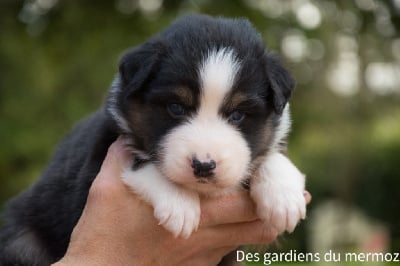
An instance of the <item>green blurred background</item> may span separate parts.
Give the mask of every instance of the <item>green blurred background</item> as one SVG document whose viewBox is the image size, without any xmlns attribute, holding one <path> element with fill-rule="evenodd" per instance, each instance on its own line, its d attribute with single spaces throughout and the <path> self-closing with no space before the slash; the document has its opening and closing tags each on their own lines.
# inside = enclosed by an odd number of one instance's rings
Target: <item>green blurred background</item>
<svg viewBox="0 0 400 266">
<path fill-rule="evenodd" d="M 307 176 L 307 187 L 313 196 L 307 220 L 301 223 L 294 234 L 285 236 L 269 250 L 285 251 L 295 249 L 300 252 L 321 252 L 325 250 L 346 251 L 400 251 L 400 0 L 353 0 L 332 1 L 290 0 L 218 0 L 115 0 L 111 1 L 3 0 L 0 4 L 0 156 L 0 206 L 36 180 L 50 158 L 55 146 L 75 123 L 101 105 L 117 67 L 118 58 L 125 49 L 142 42 L 166 26 L 178 16 L 193 12 L 234 17 L 248 17 L 262 34 L 268 47 L 280 55 L 297 80 L 297 87 L 291 102 L 294 123 L 289 145 L 289 156 Z"/>
</svg>

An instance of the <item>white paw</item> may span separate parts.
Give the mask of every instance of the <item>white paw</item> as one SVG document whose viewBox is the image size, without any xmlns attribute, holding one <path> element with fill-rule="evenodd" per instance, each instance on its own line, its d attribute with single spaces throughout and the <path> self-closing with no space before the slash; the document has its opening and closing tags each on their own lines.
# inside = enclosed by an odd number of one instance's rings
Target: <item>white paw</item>
<svg viewBox="0 0 400 266">
<path fill-rule="evenodd" d="M 292 232 L 300 220 L 306 218 L 306 201 L 304 196 L 305 182 L 305 177 L 286 157 L 281 154 L 275 154 L 268 157 L 266 161 L 261 166 L 256 176 L 251 181 L 251 195 L 256 204 L 258 216 L 268 224 L 277 230 L 279 234 L 285 231 Z"/>
<path fill-rule="evenodd" d="M 158 171 L 154 164 L 148 164 L 135 171 L 127 168 L 123 173 L 122 178 L 123 182 L 127 185 L 138 195 L 144 200 L 152 205 L 154 209 L 154 215 L 161 225 L 169 231 L 173 233 L 175 237 L 179 236 L 187 238 L 197 229 L 200 221 L 200 202 L 198 194 L 192 191 L 186 190 L 179 187 L 171 182 Z"/>
<path fill-rule="evenodd" d="M 184 238 L 188 238 L 193 232 L 197 230 L 200 220 L 200 203 L 199 198 L 197 194 L 189 191 L 185 191 L 181 189 L 174 194 L 170 194 L 169 197 L 155 203 L 154 210 L 154 214 L 158 221 L 162 225 L 176 237 L 180 236 Z"/>
</svg>

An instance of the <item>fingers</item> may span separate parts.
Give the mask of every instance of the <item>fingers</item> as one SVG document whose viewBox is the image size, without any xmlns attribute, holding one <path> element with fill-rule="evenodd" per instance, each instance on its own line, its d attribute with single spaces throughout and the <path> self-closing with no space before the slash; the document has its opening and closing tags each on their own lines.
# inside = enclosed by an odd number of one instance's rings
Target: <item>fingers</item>
<svg viewBox="0 0 400 266">
<path fill-rule="evenodd" d="M 249 196 L 247 191 L 238 192 L 229 194 L 221 195 L 214 197 L 201 198 L 201 217 L 200 226 L 210 226 L 229 223 L 236 223 L 254 221 L 259 218 L 258 217 L 255 210 L 255 205 L 253 201 Z M 312 198 L 310 193 L 306 191 L 303 193 L 308 205 L 310 203 Z"/>
<path fill-rule="evenodd" d="M 125 142 L 122 137 L 120 137 L 113 143 L 112 143 L 108 150 L 107 154 L 103 162 L 100 172 L 103 178 L 112 177 L 117 174 L 120 174 L 123 168 L 123 167 L 127 166 L 130 161 L 131 157 L 130 153 L 126 148 Z"/>
<path fill-rule="evenodd" d="M 124 168 L 128 166 L 131 162 L 131 155 L 127 149 L 123 138 L 119 137 L 109 148 L 106 156 L 102 164 L 100 171 L 97 175 L 90 189 L 89 196 L 91 198 L 95 197 L 97 200 L 98 198 L 108 200 L 116 195 L 123 193 L 126 189 L 125 185 L 121 182 L 121 175 Z"/>
<path fill-rule="evenodd" d="M 267 244 L 273 242 L 278 236 L 276 229 L 270 227 L 257 218 L 255 211 L 255 206 L 253 202 L 246 191 L 233 194 L 225 195 L 213 198 L 203 198 L 201 204 L 202 211 L 201 224 L 200 224 L 207 236 L 205 242 L 210 241 L 220 246 L 229 245 Z M 303 193 L 308 205 L 311 201 L 311 195 L 307 190 Z"/>
<path fill-rule="evenodd" d="M 225 246 L 227 247 L 222 247 L 218 248 L 208 251 L 201 255 L 204 257 L 204 258 L 200 264 L 198 265 L 227 265 L 226 262 L 231 262 L 231 261 L 235 259 L 230 252 L 231 252 L 239 248 L 238 246 Z M 227 255 L 227 261 L 221 264 L 221 260 L 226 257 Z M 228 263 L 228 265 L 233 265 L 230 263 Z"/>
<path fill-rule="evenodd" d="M 214 197 L 201 198 L 201 217 L 200 226 L 210 226 L 229 223 L 235 223 L 253 221 L 257 219 L 257 216 L 255 212 L 255 207 L 254 203 L 249 196 L 248 191 L 240 192 L 222 195 Z"/>
<path fill-rule="evenodd" d="M 278 232 L 273 228 L 269 227 L 260 220 L 258 220 L 251 222 L 240 223 L 234 224 L 228 224 L 217 226 L 211 227 L 207 229 L 204 229 L 205 242 L 209 242 L 216 246 L 234 246 L 254 244 L 267 244 L 272 242 L 278 237 Z"/>
<path fill-rule="evenodd" d="M 307 191 L 305 191 L 304 194 L 305 200 L 306 198 L 306 203 L 309 204 L 310 203 L 312 199 L 312 195 Z"/>
</svg>

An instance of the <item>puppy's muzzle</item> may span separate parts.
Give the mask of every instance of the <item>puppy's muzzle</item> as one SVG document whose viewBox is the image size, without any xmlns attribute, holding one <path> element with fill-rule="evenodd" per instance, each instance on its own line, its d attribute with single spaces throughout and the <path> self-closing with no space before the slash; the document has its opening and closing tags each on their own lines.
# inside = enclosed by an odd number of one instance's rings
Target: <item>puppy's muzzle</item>
<svg viewBox="0 0 400 266">
<path fill-rule="evenodd" d="M 216 168 L 216 163 L 214 160 L 206 161 L 201 161 L 196 158 L 194 158 L 193 157 L 191 166 L 193 169 L 194 176 L 197 178 L 210 178 L 214 176 L 213 170 Z"/>
</svg>

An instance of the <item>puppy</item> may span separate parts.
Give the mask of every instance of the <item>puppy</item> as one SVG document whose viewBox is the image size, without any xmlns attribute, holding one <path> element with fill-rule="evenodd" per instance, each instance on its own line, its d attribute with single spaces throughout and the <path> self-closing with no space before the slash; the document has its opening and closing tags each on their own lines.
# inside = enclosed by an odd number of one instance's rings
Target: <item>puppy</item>
<svg viewBox="0 0 400 266">
<path fill-rule="evenodd" d="M 119 135 L 123 135 L 135 158 L 131 168 L 125 170 L 122 177 L 124 182 L 137 194 L 153 206 L 155 216 L 164 227 L 176 237 L 188 237 L 198 228 L 200 216 L 199 194 L 212 195 L 231 192 L 249 186 L 250 194 L 256 203 L 258 215 L 267 225 L 275 227 L 279 233 L 293 231 L 299 220 L 306 217 L 306 204 L 303 195 L 305 180 L 303 175 L 284 154 L 285 139 L 290 127 L 290 118 L 288 101 L 294 86 L 294 81 L 286 69 L 266 50 L 261 37 L 246 19 L 213 18 L 201 15 L 191 15 L 178 20 L 168 28 L 145 43 L 127 52 L 121 60 L 118 73 L 113 81 L 106 104 L 92 115 L 77 125 L 70 135 L 61 143 L 48 167 L 39 181 L 12 201 L 7 208 L 5 225 L 1 235 L 0 260 L 3 265 L 46 265 L 60 259 L 65 253 L 72 230 L 81 215 L 91 183 L 98 172 L 109 146 Z"/>
</svg>

